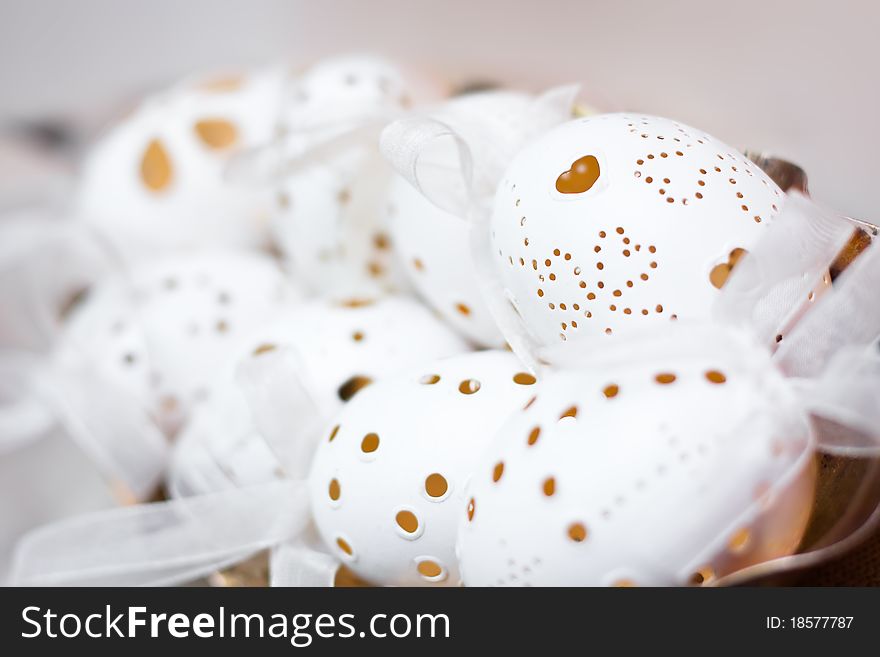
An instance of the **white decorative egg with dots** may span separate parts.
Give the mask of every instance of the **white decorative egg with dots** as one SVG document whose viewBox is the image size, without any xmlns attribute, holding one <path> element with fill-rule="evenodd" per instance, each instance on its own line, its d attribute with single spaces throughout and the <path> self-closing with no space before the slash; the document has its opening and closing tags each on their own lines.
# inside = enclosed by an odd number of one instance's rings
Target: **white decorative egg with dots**
<svg viewBox="0 0 880 657">
<path fill-rule="evenodd" d="M 278 71 L 265 71 L 251 75 L 181 84 L 150 98 L 99 140 L 86 160 L 77 191 L 77 210 L 82 219 L 101 233 L 127 257 L 139 257 L 164 250 L 203 245 L 254 248 L 269 244 L 269 218 L 273 197 L 267 184 L 230 178 L 226 173 L 233 156 L 248 149 L 262 146 L 274 139 L 284 76 Z"/>
<path fill-rule="evenodd" d="M 282 119 L 284 128 L 294 131 L 317 128 L 336 129 L 346 120 L 358 120 L 381 113 L 393 113 L 409 107 L 413 101 L 413 92 L 409 89 L 415 77 L 406 75 L 397 65 L 380 57 L 365 55 L 342 55 L 325 59 L 310 66 L 299 76 L 288 77 L 285 87 Z M 432 93 L 441 93 L 439 89 Z"/>
<path fill-rule="evenodd" d="M 419 294 L 455 327 L 478 345 L 488 347 L 504 346 L 504 340 L 482 296 L 477 273 L 472 263 L 470 229 L 470 220 L 463 207 L 459 216 L 447 210 L 454 205 L 449 198 L 434 198 L 445 210 L 399 176 L 395 176 L 390 187 L 387 211 L 393 242 L 411 282 Z M 477 190 L 494 188 L 510 152 L 516 150 L 534 119 L 536 98 L 527 94 L 509 91 L 485 91 L 460 95 L 432 109 L 429 117 L 448 126 L 468 148 L 473 164 L 471 168 L 476 177 L 470 184 Z M 430 152 L 430 166 L 454 170 L 461 166 L 458 148 Z M 429 179 L 433 172 L 429 170 L 424 174 Z M 431 180 L 419 181 L 431 185 Z"/>
<path fill-rule="evenodd" d="M 511 418 L 475 467 L 466 509 L 462 509 L 458 548 L 464 585 L 606 586 L 702 584 L 758 562 L 793 553 L 800 541 L 812 508 L 815 472 L 808 425 L 786 381 L 770 366 L 736 350 L 719 350 L 685 358 L 660 354 L 626 365 L 548 375 L 534 402 Z"/>
<path fill-rule="evenodd" d="M 491 223 L 493 251 L 497 271 L 525 324 L 541 344 L 547 345 L 584 336 L 622 334 L 653 322 L 675 319 L 708 319 L 711 303 L 739 258 L 757 242 L 767 224 L 780 210 L 786 197 L 776 184 L 744 155 L 703 132 L 668 119 L 638 115 L 610 114 L 575 120 L 557 127 L 522 150 L 510 165 L 497 191 Z"/>
<path fill-rule="evenodd" d="M 453 548 L 459 519 L 465 504 L 465 489 L 474 461 L 503 421 L 535 395 L 536 383 L 511 353 L 491 350 L 428 363 L 403 375 L 384 380 L 363 391 L 333 419 L 319 443 L 308 482 L 314 521 L 325 543 L 351 570 L 364 579 L 378 585 L 459 585 L 459 574 Z"/>
<path fill-rule="evenodd" d="M 298 296 L 276 263 L 267 257 L 251 254 L 218 251 L 163 258 L 139 265 L 129 272 L 106 279 L 92 289 L 86 298 L 72 313 L 59 340 L 54 358 L 59 367 L 89 370 L 127 391 L 140 401 L 170 435 L 177 430 L 191 408 L 204 399 L 213 375 L 239 340 L 273 317 Z"/>
<path fill-rule="evenodd" d="M 299 78 L 292 79 L 287 89 L 280 131 L 285 136 L 293 158 L 302 150 L 317 149 L 318 156 L 305 155 L 304 161 L 292 167 L 282 178 L 277 193 L 272 224 L 276 241 L 284 254 L 293 262 L 303 279 L 316 290 L 368 293 L 400 289 L 403 279 L 394 259 L 383 210 L 390 178 L 390 168 L 378 152 L 378 131 L 386 122 L 409 107 L 411 98 L 407 82 L 399 69 L 385 60 L 371 57 L 349 56 L 326 60 L 309 69 Z M 321 152 L 324 144 L 339 140 L 327 153 Z"/>
<path fill-rule="evenodd" d="M 403 178 L 395 177 L 391 185 L 387 210 L 394 242 L 413 285 L 427 302 L 464 336 L 481 346 L 502 346 L 504 341 L 490 312 L 482 297 L 476 273 L 470 259 L 469 224 L 462 219 L 444 211 L 430 202 Z"/>
<path fill-rule="evenodd" d="M 251 410 L 234 380 L 239 366 L 289 350 L 295 353 L 297 381 L 314 406 L 317 418 L 302 417 L 300 426 L 290 426 L 290 440 L 303 440 L 302 431 L 337 412 L 342 405 L 375 381 L 395 374 L 427 359 L 443 358 L 467 351 L 469 345 L 419 303 L 407 297 L 385 297 L 375 301 L 357 300 L 339 303 L 322 300 L 307 302 L 244 338 L 221 369 L 211 390 L 211 401 L 204 406 L 178 438 L 169 480 L 172 491 L 181 496 L 255 483 L 286 475 L 281 464 L 257 431 Z"/>
</svg>

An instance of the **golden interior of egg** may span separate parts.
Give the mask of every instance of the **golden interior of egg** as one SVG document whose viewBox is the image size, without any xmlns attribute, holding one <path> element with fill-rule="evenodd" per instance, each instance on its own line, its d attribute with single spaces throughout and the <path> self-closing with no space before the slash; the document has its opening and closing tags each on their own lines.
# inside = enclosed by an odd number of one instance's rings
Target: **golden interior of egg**
<svg viewBox="0 0 880 657">
<path fill-rule="evenodd" d="M 600 176 L 600 168 L 598 160 L 594 155 L 586 155 L 574 161 L 569 169 L 559 175 L 556 181 L 556 188 L 560 193 L 567 194 L 576 194 L 583 193 L 591 189 Z"/>
<path fill-rule="evenodd" d="M 815 459 L 810 458 L 805 460 L 800 470 L 787 486 L 776 489 L 768 485 L 759 486 L 754 492 L 757 512 L 751 521 L 732 528 L 725 538 L 723 550 L 697 567 L 688 579 L 688 584 L 711 585 L 718 579 L 754 565 L 793 554 L 797 551 L 808 527 L 814 504 L 817 482 L 817 468 Z"/>
</svg>

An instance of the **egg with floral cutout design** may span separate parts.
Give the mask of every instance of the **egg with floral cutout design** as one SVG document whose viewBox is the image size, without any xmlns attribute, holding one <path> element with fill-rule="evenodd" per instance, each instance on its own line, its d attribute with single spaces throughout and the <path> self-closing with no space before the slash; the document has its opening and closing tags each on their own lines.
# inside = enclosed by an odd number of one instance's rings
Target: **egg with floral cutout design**
<svg viewBox="0 0 880 657">
<path fill-rule="evenodd" d="M 762 354 L 745 352 L 719 341 L 722 346 L 685 357 L 673 351 L 661 351 L 615 365 L 556 373 L 544 381 L 535 401 L 508 421 L 476 465 L 461 517 L 458 552 L 465 586 L 625 586 L 706 584 L 743 567 L 793 553 L 801 539 L 812 508 L 815 474 L 810 428 L 788 384 Z"/>
<path fill-rule="evenodd" d="M 511 353 L 488 350 L 424 364 L 406 374 L 386 379 L 363 391 L 331 421 L 319 443 L 308 482 L 313 518 L 326 545 L 350 569 L 365 580 L 378 585 L 459 585 L 459 575 L 454 549 L 458 520 L 465 504 L 465 488 L 476 458 L 504 420 L 536 394 L 536 381 Z"/>
<path fill-rule="evenodd" d="M 290 475 L 260 434 L 252 410 L 235 380 L 239 366 L 258 366 L 287 351 L 296 370 L 283 382 L 265 380 L 265 385 L 285 386 L 276 406 L 258 410 L 274 417 L 257 418 L 274 426 L 283 426 L 285 441 L 309 441 L 308 431 L 316 424 L 326 420 L 346 402 L 375 381 L 397 373 L 427 359 L 441 358 L 468 351 L 468 345 L 422 305 L 407 297 L 385 297 L 375 301 L 352 300 L 342 303 L 318 300 L 305 303 L 245 337 L 236 348 L 211 387 L 211 399 L 179 437 L 169 479 L 171 490 L 177 495 L 189 495 L 266 481 L 274 477 Z M 296 419 L 289 418 L 289 411 L 297 401 L 301 402 Z M 302 451 L 294 444 L 291 447 L 307 463 L 308 446 Z"/>
<path fill-rule="evenodd" d="M 73 371 L 79 369 L 92 372 L 113 386 L 126 391 L 147 409 L 169 436 L 176 432 L 192 408 L 204 400 L 215 372 L 239 340 L 269 320 L 297 298 L 298 294 L 273 260 L 256 254 L 213 251 L 183 256 L 170 256 L 139 265 L 130 271 L 103 280 L 72 313 L 61 335 L 53 358 L 56 366 Z"/>
<path fill-rule="evenodd" d="M 610 114 L 574 120 L 555 128 L 522 150 L 510 165 L 496 193 L 491 223 L 493 253 L 496 269 L 511 301 L 540 345 L 548 345 L 585 336 L 621 334 L 644 328 L 645 324 L 680 319 L 707 319 L 713 301 L 737 262 L 759 239 L 768 223 L 780 212 L 786 197 L 776 184 L 745 156 L 706 133 L 668 119 L 642 115 Z"/>
<path fill-rule="evenodd" d="M 395 66 L 379 57 L 349 56 L 325 60 L 288 82 L 280 130 L 285 140 L 283 158 L 294 162 L 282 176 L 277 193 L 272 224 L 275 238 L 282 252 L 294 263 L 300 275 L 314 290 L 349 295 L 402 289 L 404 281 L 393 254 L 383 211 L 391 170 L 378 151 L 378 133 L 383 125 L 409 107 L 414 95 L 408 90 L 410 80 Z M 422 94 L 440 93 L 428 85 Z"/>
<path fill-rule="evenodd" d="M 271 69 L 249 75 L 185 82 L 145 100 L 141 106 L 111 129 L 95 145 L 86 160 L 77 190 L 77 211 L 84 221 L 104 236 L 128 259 L 182 247 L 209 246 L 256 248 L 269 244 L 269 216 L 274 198 L 267 182 L 235 179 L 227 174 L 230 163 L 238 153 L 269 143 L 275 136 L 284 75 Z"/>
</svg>

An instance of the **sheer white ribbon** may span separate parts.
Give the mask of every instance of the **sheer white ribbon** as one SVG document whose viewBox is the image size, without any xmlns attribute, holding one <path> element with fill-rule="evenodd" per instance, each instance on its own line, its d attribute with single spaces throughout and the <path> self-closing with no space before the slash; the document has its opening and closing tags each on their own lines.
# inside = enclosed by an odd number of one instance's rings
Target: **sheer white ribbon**
<svg viewBox="0 0 880 657">
<path fill-rule="evenodd" d="M 258 551 L 277 544 L 302 531 L 308 523 L 308 502 L 304 482 L 284 481 L 178 500 L 115 509 L 86 515 L 50 525 L 29 533 L 18 545 L 11 580 L 13 585 L 50 586 L 101 585 L 163 585 L 189 581 L 241 560 Z"/>
<path fill-rule="evenodd" d="M 449 103 L 431 116 L 408 118 L 391 124 L 383 132 L 380 145 L 383 153 L 397 172 L 435 205 L 470 224 L 470 256 L 473 260 L 484 300 L 509 345 L 530 369 L 537 370 L 536 343 L 509 300 L 489 257 L 489 222 L 492 198 L 506 168 L 513 156 L 531 140 L 555 126 L 571 118 L 579 86 L 571 85 L 554 88 L 534 98 L 511 92 L 488 92 Z"/>
<path fill-rule="evenodd" d="M 328 555 L 313 547 L 307 538 L 309 520 L 302 479 L 100 514 L 34 532 L 21 543 L 14 583 L 175 583 L 271 545 L 275 584 L 325 584 L 334 568 Z M 633 351 L 691 355 L 703 348 L 717 348 L 718 340 L 750 341 L 755 358 L 768 358 L 766 346 L 773 327 L 797 309 L 808 289 L 822 274 L 852 227 L 793 196 L 766 239 L 736 267 L 716 311 L 721 323 L 705 328 L 679 324 L 608 347 L 608 341 L 568 343 L 564 354 L 557 348 L 537 351 L 517 316 L 503 309 L 507 301 L 489 268 L 485 271 L 487 300 L 498 310 L 499 322 L 512 347 L 533 363 L 589 363 L 592 368 L 614 359 L 629 360 Z M 873 392 L 880 390 L 875 354 L 867 345 L 868 338 L 880 334 L 877 299 L 864 292 L 876 291 L 880 260 L 876 243 L 858 258 L 826 295 L 816 302 L 786 336 L 774 359 L 787 374 L 802 376 L 791 383 L 805 412 L 855 426 L 859 443 L 817 433 L 814 446 L 831 451 L 858 449 L 861 453 L 876 454 L 880 438 Z M 559 104 L 551 103 L 552 111 L 539 103 L 541 121 L 525 122 L 504 145 L 472 146 L 486 134 L 476 128 L 467 141 L 451 119 L 439 124 L 434 118 L 395 124 L 383 136 L 383 148 L 400 172 L 429 196 L 444 195 L 472 226 L 472 249 L 478 263 L 490 261 L 480 250 L 486 238 L 488 197 L 476 197 L 477 180 L 491 180 L 502 157 L 474 157 L 474 152 L 512 153 L 535 134 L 565 117 Z M 256 369 L 239 373 L 257 417 L 276 417 L 285 389 L 297 391 L 296 364 L 282 352 Z M 299 417 L 298 402 L 282 420 L 257 420 L 278 453 L 304 474 L 311 437 L 299 431 L 292 447 L 284 428 Z M 427 151 L 438 140 L 447 140 L 443 148 Z M 156 543 L 156 550 L 146 551 L 140 546 Z M 455 182 L 456 160 L 461 172 Z"/>
<path fill-rule="evenodd" d="M 0 394 L 0 450 L 20 447 L 43 436 L 48 429 L 59 423 L 108 476 L 121 482 L 136 499 L 149 496 L 159 481 L 169 455 L 167 442 L 145 409 L 135 399 L 91 369 L 88 361 L 74 367 L 56 363 L 52 352 L 61 331 L 63 298 L 77 289 L 85 289 L 110 271 L 125 273 L 123 261 L 110 245 L 83 222 L 48 216 L 36 210 L 18 219 L 8 217 L 0 228 L 0 297 L 3 307 L 0 353 Z"/>
</svg>

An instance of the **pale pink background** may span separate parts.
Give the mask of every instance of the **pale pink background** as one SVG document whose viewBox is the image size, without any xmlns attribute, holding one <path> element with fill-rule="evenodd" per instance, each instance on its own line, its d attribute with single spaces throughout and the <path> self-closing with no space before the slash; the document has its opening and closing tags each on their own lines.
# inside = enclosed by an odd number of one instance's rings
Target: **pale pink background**
<svg viewBox="0 0 880 657">
<path fill-rule="evenodd" d="M 876 124 L 880 111 L 880 3 L 868 1 L 675 0 L 630 2 L 611 0 L 451 0 L 428 2 L 417 0 L 152 0 L 148 2 L 124 0 L 1 0 L 0 13 L 0 118 L 48 112 L 87 112 L 96 107 L 105 107 L 192 70 L 261 63 L 274 58 L 310 59 L 323 54 L 351 50 L 373 50 L 431 66 L 457 78 L 488 77 L 530 87 L 574 80 L 583 82 L 588 95 L 607 108 L 641 110 L 670 116 L 706 129 L 736 146 L 769 149 L 799 162 L 808 170 L 818 199 L 846 213 L 880 220 L 880 206 L 876 197 L 880 135 Z"/>
</svg>

